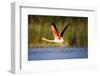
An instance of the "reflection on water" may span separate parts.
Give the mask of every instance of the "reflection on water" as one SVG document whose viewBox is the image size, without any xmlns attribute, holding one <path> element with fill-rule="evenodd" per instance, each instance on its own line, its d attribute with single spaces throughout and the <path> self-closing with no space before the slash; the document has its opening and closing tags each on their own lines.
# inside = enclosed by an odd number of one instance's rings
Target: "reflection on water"
<svg viewBox="0 0 100 76">
<path fill-rule="evenodd" d="M 73 59 L 84 58 L 88 58 L 88 49 L 86 48 L 29 48 L 28 51 L 28 59 L 29 61 L 36 60 L 49 60 L 62 59 Z"/>
</svg>

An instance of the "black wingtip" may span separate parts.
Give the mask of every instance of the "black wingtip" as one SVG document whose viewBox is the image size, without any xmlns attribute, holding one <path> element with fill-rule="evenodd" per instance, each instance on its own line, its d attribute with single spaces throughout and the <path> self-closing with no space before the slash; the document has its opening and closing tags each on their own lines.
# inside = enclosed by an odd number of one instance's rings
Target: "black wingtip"
<svg viewBox="0 0 100 76">
<path fill-rule="evenodd" d="M 69 26 L 69 24 L 66 25 Z"/>
<path fill-rule="evenodd" d="M 55 25 L 53 21 L 51 24 L 51 25 Z"/>
<path fill-rule="evenodd" d="M 51 24 L 55 29 L 58 33 L 58 31 L 57 28 L 54 22 L 51 23 Z"/>
<path fill-rule="evenodd" d="M 63 37 L 65 31 L 68 27 L 69 25 L 68 23 L 61 33 L 61 37 Z"/>
</svg>

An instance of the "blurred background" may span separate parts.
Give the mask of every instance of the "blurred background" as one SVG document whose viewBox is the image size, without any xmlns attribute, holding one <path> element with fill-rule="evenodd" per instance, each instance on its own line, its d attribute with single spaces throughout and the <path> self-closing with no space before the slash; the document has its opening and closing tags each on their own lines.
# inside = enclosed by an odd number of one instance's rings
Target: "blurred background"
<svg viewBox="0 0 100 76">
<path fill-rule="evenodd" d="M 50 47 L 59 46 L 59 44 L 46 42 L 46 41 L 41 40 L 42 37 L 44 37 L 48 39 L 53 40 L 54 38 L 53 34 L 51 30 L 51 23 L 54 22 L 59 32 L 60 33 L 68 23 L 69 25 L 69 26 L 66 30 L 64 34 L 64 41 L 63 45 L 66 47 L 87 47 L 88 45 L 88 18 L 86 17 L 73 17 L 65 16 L 67 17 L 63 16 L 50 16 L 34 15 L 28 15 L 28 46 L 29 48 L 34 47 Z"/>
</svg>

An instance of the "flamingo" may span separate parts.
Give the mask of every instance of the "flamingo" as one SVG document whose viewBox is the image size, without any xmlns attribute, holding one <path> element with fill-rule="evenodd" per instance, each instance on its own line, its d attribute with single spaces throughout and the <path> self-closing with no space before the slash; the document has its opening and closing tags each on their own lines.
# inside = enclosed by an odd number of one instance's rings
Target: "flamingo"
<svg viewBox="0 0 100 76">
<path fill-rule="evenodd" d="M 66 29 L 67 29 L 69 25 L 68 23 L 64 29 L 63 29 L 61 33 L 59 33 L 55 24 L 53 22 L 51 25 L 51 30 L 53 34 L 54 38 L 54 40 L 49 40 L 43 37 L 41 39 L 48 42 L 59 43 L 60 43 L 60 44 L 64 42 L 63 36 Z"/>
</svg>

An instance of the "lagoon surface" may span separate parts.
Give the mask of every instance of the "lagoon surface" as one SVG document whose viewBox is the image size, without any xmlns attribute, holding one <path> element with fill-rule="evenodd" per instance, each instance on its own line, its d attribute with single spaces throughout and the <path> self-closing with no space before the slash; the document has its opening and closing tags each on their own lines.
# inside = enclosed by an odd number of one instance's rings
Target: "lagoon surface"
<svg viewBox="0 0 100 76">
<path fill-rule="evenodd" d="M 28 48 L 28 59 L 29 61 L 36 60 L 50 60 L 63 59 L 77 59 L 84 58 L 88 58 L 88 48 L 76 48 L 72 47 L 74 48 Z"/>
</svg>

